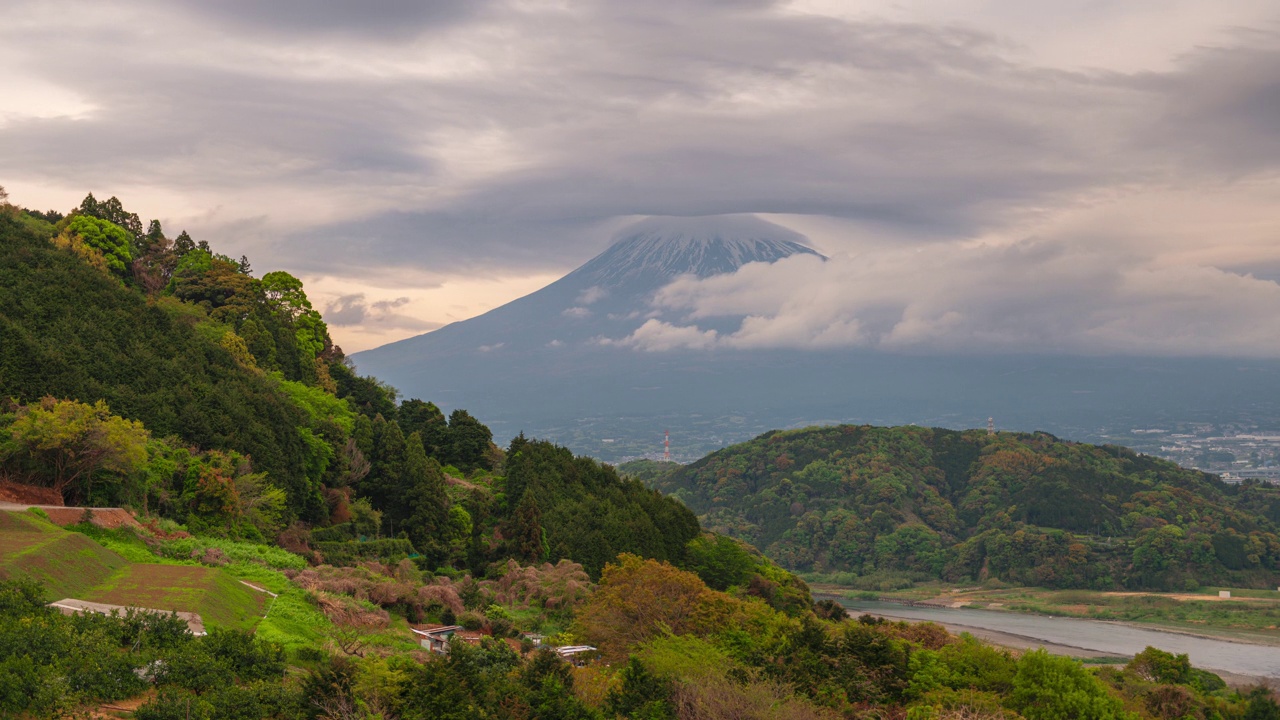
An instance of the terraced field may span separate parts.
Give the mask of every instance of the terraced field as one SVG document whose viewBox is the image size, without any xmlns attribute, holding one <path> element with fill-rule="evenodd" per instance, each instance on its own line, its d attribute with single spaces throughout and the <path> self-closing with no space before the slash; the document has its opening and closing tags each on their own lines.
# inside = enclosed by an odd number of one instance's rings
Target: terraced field
<svg viewBox="0 0 1280 720">
<path fill-rule="evenodd" d="M 105 603 L 155 608 L 165 610 L 185 610 L 199 613 L 208 625 L 251 629 L 262 616 L 268 596 L 250 589 L 220 569 L 195 566 L 135 564 L 130 565 L 90 591 L 85 599 Z"/>
<path fill-rule="evenodd" d="M 67 597 L 82 597 L 93 588 L 129 565 L 127 561 L 85 536 L 69 532 L 28 513 L 0 512 L 0 577 L 6 578 L 20 576 L 29 577 L 44 584 L 52 600 Z"/>
<path fill-rule="evenodd" d="M 262 616 L 268 596 L 250 589 L 222 569 L 196 565 L 132 563 L 83 535 L 65 530 L 29 513 L 0 512 L 0 578 L 29 577 L 44 584 L 50 600 L 72 598 L 115 604 L 200 613 L 207 626 L 252 629 Z"/>
</svg>

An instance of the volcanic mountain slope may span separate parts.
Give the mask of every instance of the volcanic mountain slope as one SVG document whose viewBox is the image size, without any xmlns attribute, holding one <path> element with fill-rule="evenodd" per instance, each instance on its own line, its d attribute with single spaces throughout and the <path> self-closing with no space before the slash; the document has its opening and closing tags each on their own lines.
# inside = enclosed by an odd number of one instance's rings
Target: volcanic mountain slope
<svg viewBox="0 0 1280 720">
<path fill-rule="evenodd" d="M 660 315 L 651 302 L 655 293 L 681 275 L 705 277 L 734 271 L 751 262 L 772 262 L 801 253 L 823 257 L 802 243 L 803 236 L 751 216 L 682 219 L 654 218 L 636 223 L 618 234 L 612 247 L 551 285 L 480 316 L 425 334 L 351 356 L 361 371 L 385 379 L 409 397 L 430 398 L 445 408 L 465 406 L 482 415 L 497 433 L 520 431 L 545 432 L 550 421 L 596 414 L 650 413 L 672 408 L 672 400 L 699 397 L 699 406 L 717 402 L 724 389 L 716 382 L 697 392 L 709 375 L 735 374 L 734 361 L 725 355 L 697 353 L 647 353 L 602 342 L 627 337 L 650 318 Z M 722 318 L 721 323 L 737 324 L 738 318 Z"/>
<path fill-rule="evenodd" d="M 683 274 L 702 278 L 734 271 L 751 262 L 773 262 L 796 254 L 818 254 L 803 244 L 803 237 L 777 225 L 751 217 L 652 219 L 636 223 L 619 233 L 614 244 L 592 260 L 547 287 L 477 317 L 449 325 L 439 330 L 354 355 L 362 370 L 388 379 L 412 393 L 418 389 L 417 369 L 443 358 L 462 358 L 500 353 L 509 355 L 546 347 L 559 348 L 598 344 L 598 339 L 627 337 L 654 312 L 649 303 L 655 292 Z"/>
</svg>

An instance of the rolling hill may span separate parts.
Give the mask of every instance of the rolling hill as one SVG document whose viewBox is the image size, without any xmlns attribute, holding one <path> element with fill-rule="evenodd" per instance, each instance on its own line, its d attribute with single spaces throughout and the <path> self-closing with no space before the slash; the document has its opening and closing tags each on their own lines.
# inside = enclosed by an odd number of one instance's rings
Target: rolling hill
<svg viewBox="0 0 1280 720">
<path fill-rule="evenodd" d="M 767 433 L 661 475 L 646 465 L 650 484 L 681 499 L 697 513 L 706 528 L 746 539 L 786 568 L 827 572 L 904 573 L 959 582 L 993 577 L 1013 582 L 1061 587 L 1110 587 L 1183 588 L 1219 581 L 1257 587 L 1274 587 L 1280 572 L 1280 490 L 1269 486 L 1224 484 L 1219 478 L 1121 448 L 1066 442 L 1046 433 L 995 433 L 907 427 L 888 428 L 846 425 Z"/>
</svg>

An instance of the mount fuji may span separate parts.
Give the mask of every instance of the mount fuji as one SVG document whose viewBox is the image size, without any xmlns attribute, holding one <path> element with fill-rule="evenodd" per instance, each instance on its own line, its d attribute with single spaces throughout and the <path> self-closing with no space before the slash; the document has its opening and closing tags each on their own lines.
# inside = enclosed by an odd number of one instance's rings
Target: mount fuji
<svg viewBox="0 0 1280 720">
<path fill-rule="evenodd" d="M 524 354 L 544 348 L 564 348 L 550 357 L 558 357 L 586 345 L 598 345 L 601 340 L 626 337 L 655 312 L 649 304 L 654 294 L 682 274 L 703 278 L 734 271 L 751 262 L 772 262 L 797 254 L 821 255 L 805 245 L 803 237 L 782 227 L 749 216 L 716 218 L 653 218 L 636 223 L 621 231 L 607 250 L 554 283 L 482 315 L 431 332 L 354 355 L 362 371 L 370 371 L 409 392 L 448 392 L 439 385 L 439 362 L 449 360 L 465 362 L 504 356 L 523 363 L 531 359 Z"/>
<path fill-rule="evenodd" d="M 658 291 L 682 275 L 705 277 L 734 272 L 750 263 L 771 263 L 797 255 L 820 255 L 797 233 L 750 216 L 647 219 L 622 230 L 608 249 L 554 283 L 482 315 L 351 356 L 361 374 L 372 374 L 398 388 L 403 396 L 432 400 L 446 411 L 463 406 L 489 425 L 499 443 L 521 431 L 565 444 L 575 451 L 613 462 L 658 451 L 664 429 L 671 429 L 676 459 L 688 460 L 771 429 L 837 421 L 980 428 L 994 414 L 1003 428 L 1047 430 L 1077 440 L 1106 441 L 1108 431 L 1169 421 L 1275 411 L 1274 403 L 1258 407 L 1257 383 L 1280 380 L 1280 365 L 1230 360 L 1026 355 L 980 356 L 927 356 L 860 350 L 737 350 L 723 347 L 646 352 L 618 342 L 661 313 L 651 302 Z M 733 332 L 741 317 L 699 321 L 698 328 Z"/>
</svg>

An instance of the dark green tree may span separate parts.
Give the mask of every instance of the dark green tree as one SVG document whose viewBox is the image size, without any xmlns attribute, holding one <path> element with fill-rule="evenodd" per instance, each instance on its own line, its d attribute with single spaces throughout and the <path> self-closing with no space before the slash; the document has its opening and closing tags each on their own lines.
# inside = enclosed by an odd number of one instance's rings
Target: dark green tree
<svg viewBox="0 0 1280 720">
<path fill-rule="evenodd" d="M 148 246 L 152 246 L 161 243 L 166 239 L 159 220 L 153 219 L 150 222 L 145 238 Z"/>
<path fill-rule="evenodd" d="M 378 415 L 372 422 L 372 443 L 366 458 L 370 464 L 370 471 L 356 486 L 359 495 L 369 498 L 375 509 L 383 512 L 384 530 L 394 536 L 398 524 L 402 523 L 408 514 L 400 496 L 406 461 L 406 441 L 398 425 L 393 421 L 389 421 Z"/>
<path fill-rule="evenodd" d="M 397 420 L 404 432 L 409 433 L 417 432 L 421 434 L 424 448 L 429 456 L 440 458 L 446 456 L 449 449 L 449 425 L 442 411 L 433 403 L 415 399 L 409 399 L 400 404 L 397 416 Z"/>
<path fill-rule="evenodd" d="M 464 409 L 456 409 L 449 416 L 449 451 L 444 453 L 448 463 L 467 471 L 479 468 L 493 470 L 490 458 L 490 448 L 492 444 L 492 432 Z"/>
<path fill-rule="evenodd" d="M 174 252 L 180 257 L 185 255 L 196 248 L 196 244 L 187 231 L 183 230 L 177 237 L 174 242 Z"/>
<path fill-rule="evenodd" d="M 395 402 L 397 394 L 394 388 L 372 377 L 364 377 L 357 375 L 351 365 L 343 357 L 329 363 L 329 373 L 337 388 L 337 396 L 348 400 L 356 411 L 369 418 L 381 415 L 386 418 L 394 418 L 398 414 Z"/>
<path fill-rule="evenodd" d="M 541 521 L 541 513 L 533 492 L 525 492 L 506 528 L 512 555 L 528 564 L 536 564 L 546 560 L 548 552 L 546 537 Z"/>
<path fill-rule="evenodd" d="M 402 479 L 402 503 L 407 509 L 404 527 L 415 547 L 435 563 L 440 562 L 447 547 L 446 536 L 448 532 L 449 502 L 443 473 L 437 461 L 426 455 L 419 433 L 415 432 L 408 436 L 406 443 L 406 457 Z"/>
<path fill-rule="evenodd" d="M 1249 691 L 1246 695 L 1248 702 L 1245 708 L 1242 720 L 1280 720 L 1280 705 L 1276 701 L 1270 689 L 1263 686 L 1258 686 Z"/>
<path fill-rule="evenodd" d="M 646 720 L 666 720 L 675 718 L 675 714 L 670 701 L 673 691 L 671 682 L 653 674 L 636 658 L 632 657 L 620 674 L 621 682 L 610 690 L 606 696 L 604 709 L 610 717 L 636 718 Z"/>
<path fill-rule="evenodd" d="M 753 576 L 757 563 L 739 541 L 723 535 L 707 534 L 689 541 L 686 551 L 686 567 L 696 573 L 711 588 L 722 591 L 734 586 L 744 586 Z"/>
</svg>

